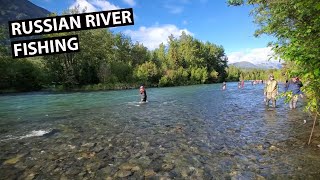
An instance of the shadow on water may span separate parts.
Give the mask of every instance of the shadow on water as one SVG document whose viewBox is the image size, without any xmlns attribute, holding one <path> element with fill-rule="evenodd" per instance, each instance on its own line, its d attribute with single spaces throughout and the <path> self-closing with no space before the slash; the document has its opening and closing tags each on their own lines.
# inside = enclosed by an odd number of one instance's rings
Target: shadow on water
<svg viewBox="0 0 320 180">
<path fill-rule="evenodd" d="M 221 84 L 163 88 L 148 88 L 148 103 L 140 104 L 137 90 L 102 92 L 59 94 L 26 95 L 20 96 L 0 96 L 0 147 L 2 152 L 0 156 L 0 170 L 2 175 L 0 179 L 33 179 L 50 179 L 54 178 L 79 179 L 119 178 L 130 179 L 157 178 L 198 179 L 316 179 L 320 177 L 320 160 L 318 148 L 320 133 L 316 131 L 312 146 L 305 146 L 312 123 L 312 119 L 299 108 L 291 111 L 282 100 L 278 101 L 276 109 L 265 107 L 263 100 L 263 85 L 247 85 L 242 89 L 238 89 L 236 83 L 228 83 L 225 91 L 221 91 Z"/>
</svg>

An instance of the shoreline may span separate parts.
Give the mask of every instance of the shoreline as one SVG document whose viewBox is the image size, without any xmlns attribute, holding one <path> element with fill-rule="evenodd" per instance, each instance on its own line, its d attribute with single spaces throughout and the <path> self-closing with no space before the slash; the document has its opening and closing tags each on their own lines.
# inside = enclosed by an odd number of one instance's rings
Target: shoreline
<svg viewBox="0 0 320 180">
<path fill-rule="evenodd" d="M 43 88 L 39 90 L 25 91 L 14 90 L 10 89 L 4 90 L 0 90 L 0 96 L 11 95 L 31 94 L 36 93 L 41 93 L 45 94 L 50 93 L 64 93 L 89 92 L 110 91 L 119 91 L 137 89 L 141 86 L 139 85 L 127 84 L 123 84 L 119 83 L 121 84 L 96 84 L 73 88 L 65 88 L 61 85 L 51 87 Z M 155 84 L 153 85 L 146 85 L 147 88 L 155 88 L 176 87 L 180 87 L 196 85 L 204 85 L 202 84 L 194 84 L 190 83 L 192 84 L 181 85 L 171 86 L 160 86 Z M 213 83 L 203 83 L 206 84 L 222 84 L 222 82 L 215 82 Z M 239 81 L 226 81 L 226 83 L 236 83 Z M 279 84 L 284 84 L 285 82 L 278 81 Z M 251 80 L 247 80 L 244 82 L 251 82 Z"/>
</svg>

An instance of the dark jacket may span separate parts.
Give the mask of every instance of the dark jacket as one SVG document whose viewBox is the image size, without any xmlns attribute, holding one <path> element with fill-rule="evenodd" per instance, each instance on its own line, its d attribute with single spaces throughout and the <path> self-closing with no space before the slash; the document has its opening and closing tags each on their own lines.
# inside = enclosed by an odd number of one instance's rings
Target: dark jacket
<svg viewBox="0 0 320 180">
<path fill-rule="evenodd" d="M 297 82 L 289 81 L 286 85 L 286 89 L 285 87 L 286 92 L 288 91 L 292 91 L 293 95 L 302 94 L 302 91 L 300 89 L 303 85 L 301 81 L 295 81 Z"/>
<path fill-rule="evenodd" d="M 146 101 L 147 99 L 147 94 L 145 89 L 144 91 L 140 93 L 141 95 L 141 97 L 142 101 Z"/>
</svg>

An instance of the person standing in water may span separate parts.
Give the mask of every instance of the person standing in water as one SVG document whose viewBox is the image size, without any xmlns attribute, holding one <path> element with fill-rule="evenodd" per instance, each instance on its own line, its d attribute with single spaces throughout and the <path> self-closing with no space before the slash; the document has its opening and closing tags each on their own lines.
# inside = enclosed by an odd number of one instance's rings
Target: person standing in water
<svg viewBox="0 0 320 180">
<path fill-rule="evenodd" d="M 292 96 L 290 100 L 289 105 L 290 109 L 295 109 L 297 104 L 297 102 L 299 98 L 299 95 L 302 99 L 303 97 L 303 95 L 300 89 L 303 85 L 301 81 L 296 77 L 293 77 L 287 84 L 285 91 L 288 92 L 292 92 Z"/>
<path fill-rule="evenodd" d="M 226 88 L 226 82 L 223 82 L 222 89 L 223 90 L 227 89 Z"/>
<path fill-rule="evenodd" d="M 141 84 L 140 88 L 141 102 L 146 102 L 147 100 L 147 95 L 145 87 L 142 85 Z"/>
<path fill-rule="evenodd" d="M 241 83 L 241 88 L 244 88 L 244 80 L 242 80 Z"/>
<path fill-rule="evenodd" d="M 278 82 L 275 80 L 273 75 L 269 75 L 269 80 L 265 83 L 264 94 L 266 97 L 265 102 L 267 107 L 268 105 L 269 107 L 269 101 L 272 100 L 272 104 L 275 109 L 276 105 L 276 97 L 278 94 Z"/>
</svg>

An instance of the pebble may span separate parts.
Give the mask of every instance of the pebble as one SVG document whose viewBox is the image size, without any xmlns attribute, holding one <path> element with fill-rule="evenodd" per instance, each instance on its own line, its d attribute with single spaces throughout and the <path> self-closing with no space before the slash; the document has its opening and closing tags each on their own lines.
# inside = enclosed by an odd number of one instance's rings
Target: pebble
<svg viewBox="0 0 320 180">
<path fill-rule="evenodd" d="M 162 165 L 162 169 L 165 171 L 169 171 L 173 169 L 174 168 L 174 164 L 171 164 L 167 163 Z"/>
<path fill-rule="evenodd" d="M 264 180 L 266 179 L 262 176 L 257 174 L 256 176 L 256 180 Z"/>
<path fill-rule="evenodd" d="M 139 167 L 134 164 L 124 163 L 126 164 L 123 164 L 119 167 L 121 170 L 125 170 L 130 171 L 133 169 L 138 170 L 136 169 L 141 169 Z"/>
<path fill-rule="evenodd" d="M 33 180 L 37 174 L 33 173 L 31 173 L 24 179 L 27 180 Z"/>
<path fill-rule="evenodd" d="M 140 171 L 141 170 L 139 166 L 136 166 L 132 168 L 131 171 Z"/>
<path fill-rule="evenodd" d="M 269 150 L 274 151 L 279 151 L 280 149 L 273 145 L 271 146 L 270 146 Z"/>
<path fill-rule="evenodd" d="M 117 177 L 118 177 L 122 178 L 127 177 L 133 174 L 131 171 L 123 170 L 121 170 L 117 172 Z"/>
<path fill-rule="evenodd" d="M 147 170 L 145 170 L 144 175 L 146 177 L 148 177 L 156 175 L 156 174 L 153 170 L 149 169 Z"/>
<path fill-rule="evenodd" d="M 76 147 L 77 146 L 69 145 L 67 146 L 71 149 L 75 149 Z"/>
<path fill-rule="evenodd" d="M 83 144 L 80 146 L 85 147 L 92 148 L 93 147 L 97 144 L 95 143 L 87 143 Z"/>
<path fill-rule="evenodd" d="M 263 146 L 261 145 L 259 145 L 257 146 L 258 150 L 263 150 Z"/>
<path fill-rule="evenodd" d="M 7 160 L 2 164 L 7 165 L 16 164 L 20 159 L 20 158 L 24 156 L 22 155 L 18 155 L 13 158 Z"/>
<path fill-rule="evenodd" d="M 97 153 L 102 152 L 100 151 L 104 150 L 104 148 L 100 146 L 97 146 L 93 148 L 93 151 Z"/>
</svg>

